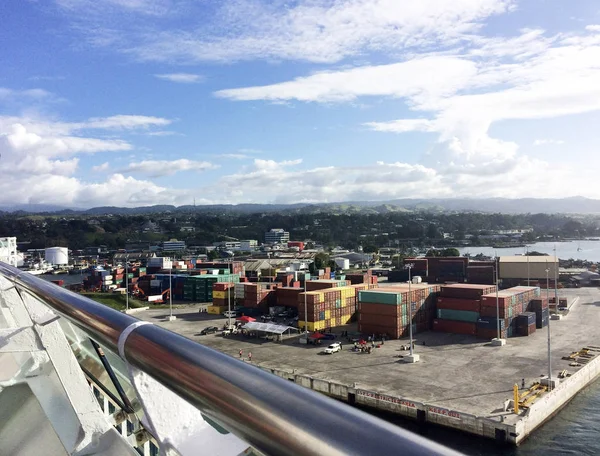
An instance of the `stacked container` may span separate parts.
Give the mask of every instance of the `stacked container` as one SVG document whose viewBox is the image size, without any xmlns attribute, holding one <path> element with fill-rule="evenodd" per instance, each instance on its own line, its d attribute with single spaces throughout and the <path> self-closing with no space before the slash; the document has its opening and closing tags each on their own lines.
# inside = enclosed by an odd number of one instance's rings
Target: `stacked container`
<svg viewBox="0 0 600 456">
<path fill-rule="evenodd" d="M 303 292 L 303 289 L 298 287 L 278 287 L 275 291 L 276 300 L 276 304 L 279 306 L 291 307 L 298 308 L 298 300 L 299 294 Z"/>
<path fill-rule="evenodd" d="M 539 297 L 531 300 L 527 309 L 527 310 L 536 314 L 536 328 L 540 329 L 547 326 L 549 321 L 549 310 L 548 299 Z"/>
<path fill-rule="evenodd" d="M 356 292 L 354 288 L 349 286 L 344 287 L 329 288 L 317 291 L 308 291 L 299 293 L 297 303 L 299 315 L 299 327 L 304 326 L 306 319 L 308 322 L 307 330 L 311 331 L 317 331 L 349 324 L 352 319 L 356 306 Z M 306 298 L 307 316 L 304 309 L 305 300 Z"/>
<path fill-rule="evenodd" d="M 355 285 L 357 284 L 370 283 L 370 279 L 372 276 L 368 273 L 348 273 L 350 274 L 345 274 L 345 279 L 350 281 L 350 284 Z"/>
<path fill-rule="evenodd" d="M 411 286 L 410 291 L 408 285 L 403 285 L 395 287 L 387 287 L 383 289 L 359 291 L 358 316 L 358 330 L 364 334 L 386 334 L 390 337 L 395 339 L 407 336 L 410 331 L 409 324 L 413 324 L 413 334 L 429 330 L 435 315 L 435 300 L 440 290 L 439 286 L 433 286 L 429 284 L 416 284 Z M 412 321 L 410 321 L 410 313 L 407 305 L 411 305 L 412 313 Z"/>
<path fill-rule="evenodd" d="M 487 338 L 493 338 L 498 337 L 497 329 L 497 315 L 499 315 L 501 331 L 500 338 L 512 337 L 516 333 L 515 326 L 515 317 L 527 310 L 531 300 L 540 297 L 540 289 L 537 287 L 527 287 L 519 286 L 504 290 L 498 291 L 498 311 L 496 304 L 496 293 L 487 294 L 482 296 L 481 307 L 481 317 L 487 317 L 479 320 L 477 333 L 478 337 Z"/>
<path fill-rule="evenodd" d="M 213 288 L 212 297 L 213 306 L 223 307 L 227 308 L 230 304 L 232 307 L 235 305 L 234 294 L 234 282 L 217 282 L 213 284 Z"/>
<path fill-rule="evenodd" d="M 216 275 L 212 274 L 201 274 L 203 275 L 189 276 L 185 281 L 183 287 L 183 295 L 185 300 L 191 300 L 199 302 L 212 302 L 213 298 L 213 286 L 215 283 L 230 282 L 235 283 L 239 282 L 239 276 L 236 274 L 220 274 Z"/>
<path fill-rule="evenodd" d="M 346 287 L 350 285 L 350 281 L 348 280 L 323 279 L 317 280 L 311 280 L 306 282 L 306 291 L 313 291 L 332 288 Z"/>
<path fill-rule="evenodd" d="M 274 291 L 276 289 L 273 284 L 255 283 L 244 283 L 244 296 L 242 301 L 238 300 L 238 304 L 245 307 L 254 309 L 259 308 L 265 310 L 267 309 L 271 295 Z"/>
<path fill-rule="evenodd" d="M 536 316 L 535 312 L 524 312 L 516 317 L 515 322 L 516 322 L 515 329 L 516 335 L 521 336 L 528 336 L 534 333 L 536 329 Z"/>
<path fill-rule="evenodd" d="M 433 331 L 448 332 L 457 334 L 472 335 L 476 335 L 477 329 L 477 323 L 480 317 L 481 303 L 481 297 L 486 294 L 491 293 L 496 291 L 496 287 L 485 284 L 450 284 L 441 287 L 440 296 L 437 300 L 437 317 L 433 324 Z"/>
<path fill-rule="evenodd" d="M 473 265 L 470 262 L 466 269 L 467 282 L 474 284 L 487 284 L 491 285 L 495 283 L 495 268 L 492 261 L 492 265 Z"/>
</svg>

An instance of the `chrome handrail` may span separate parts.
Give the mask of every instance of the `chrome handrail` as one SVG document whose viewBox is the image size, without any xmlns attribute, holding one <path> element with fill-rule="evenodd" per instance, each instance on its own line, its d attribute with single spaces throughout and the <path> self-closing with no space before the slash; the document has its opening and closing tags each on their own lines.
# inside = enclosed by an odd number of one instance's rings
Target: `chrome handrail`
<svg viewBox="0 0 600 456">
<path fill-rule="evenodd" d="M 140 369 L 196 407 L 207 416 L 222 424 L 230 432 L 265 454 L 298 456 L 303 455 L 458 455 L 454 451 L 347 405 L 273 375 L 262 370 L 155 325 L 138 326 L 127 338 L 124 347 L 125 361 Z M 21 289 L 33 295 L 105 347 L 117 353 L 119 336 L 129 326 L 139 320 L 8 265 L 0 261 L 0 273 Z"/>
</svg>

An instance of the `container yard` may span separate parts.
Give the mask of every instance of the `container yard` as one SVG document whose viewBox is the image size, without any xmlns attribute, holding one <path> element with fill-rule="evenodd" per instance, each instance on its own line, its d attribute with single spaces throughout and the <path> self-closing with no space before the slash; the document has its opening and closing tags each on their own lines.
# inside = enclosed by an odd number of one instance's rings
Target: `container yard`
<svg viewBox="0 0 600 456">
<path fill-rule="evenodd" d="M 509 444 L 517 444 L 529 436 L 533 430 L 554 414 L 571 398 L 600 374 L 600 336 L 596 330 L 600 322 L 600 311 L 594 303 L 600 302 L 600 290 L 589 288 L 561 290 L 560 297 L 571 303 L 568 314 L 560 320 L 553 320 L 550 325 L 552 337 L 552 375 L 557 384 L 550 393 L 539 383 L 547 373 L 547 329 L 534 331 L 527 337 L 511 337 L 503 347 L 492 347 L 489 342 L 470 335 L 432 331 L 425 331 L 415 335 L 415 351 L 422 357 L 418 364 L 403 363 L 402 357 L 407 355 L 407 339 L 387 340 L 369 354 L 353 351 L 345 338 L 342 352 L 322 357 L 319 348 L 300 344 L 294 339 L 275 342 L 264 339 L 238 337 L 198 336 L 202 328 L 226 322 L 224 317 L 197 312 L 198 306 L 175 310 L 176 315 L 194 316 L 163 323 L 164 310 L 151 310 L 136 314 L 140 318 L 163 326 L 237 358 L 240 350 L 252 352 L 252 364 L 296 383 L 350 403 L 387 411 L 411 418 L 418 422 L 436 424 Z M 534 312 L 537 325 L 538 314 L 533 310 L 524 310 L 514 328 L 531 331 Z M 355 322 L 332 330 L 340 337 L 342 331 L 355 332 L 358 326 Z M 528 305 L 544 311 L 546 303 L 543 298 L 533 298 Z M 520 405 L 518 414 L 513 410 L 514 384 L 519 386 L 517 398 Z M 378 305 L 396 309 L 402 299 L 385 297 L 391 303 Z M 448 299 L 474 299 L 453 297 Z M 524 379 L 525 388 L 520 387 Z"/>
</svg>

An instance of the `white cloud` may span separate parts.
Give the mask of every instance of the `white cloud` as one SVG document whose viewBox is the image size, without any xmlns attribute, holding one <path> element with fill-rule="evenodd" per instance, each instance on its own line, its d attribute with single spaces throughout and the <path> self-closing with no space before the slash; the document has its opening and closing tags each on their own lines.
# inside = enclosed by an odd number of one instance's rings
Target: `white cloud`
<svg viewBox="0 0 600 456">
<path fill-rule="evenodd" d="M 170 136 L 179 135 L 181 134 L 174 131 L 152 131 L 147 133 L 148 136 L 155 136 L 159 137 L 164 136 Z"/>
<path fill-rule="evenodd" d="M 366 122 L 364 125 L 376 131 L 401 133 L 413 131 L 419 131 L 424 132 L 433 131 L 433 121 L 426 119 L 401 119 L 387 122 Z"/>
<path fill-rule="evenodd" d="M 600 32 L 600 25 L 599 25 L 593 24 L 595 25 L 588 25 L 584 28 L 588 31 L 595 32 Z"/>
<path fill-rule="evenodd" d="M 110 166 L 108 162 L 105 162 L 100 165 L 94 166 L 93 165 L 92 170 L 95 172 L 105 172 L 109 170 Z"/>
<path fill-rule="evenodd" d="M 57 204 L 67 206 L 87 207 L 101 205 L 120 205 L 130 206 L 159 203 L 172 204 L 182 204 L 190 201 L 188 191 L 173 190 L 158 186 L 151 182 L 117 174 L 111 176 L 103 182 L 86 182 L 76 177 L 81 155 L 108 152 L 122 152 L 132 150 L 133 146 L 128 142 L 118 139 L 104 139 L 75 135 L 86 122 L 76 123 L 67 123 L 34 118 L 0 116 L 0 201 L 4 204 L 37 203 Z M 144 125 L 148 122 L 125 120 L 120 122 L 116 121 L 120 116 L 113 116 L 111 121 L 93 119 L 94 128 L 114 129 L 118 124 L 131 129 L 138 125 Z M 109 168 L 108 162 L 93 168 L 94 172 L 106 172 Z"/>
<path fill-rule="evenodd" d="M 170 124 L 173 122 L 168 119 L 157 117 L 137 115 L 115 115 L 115 116 L 100 118 L 92 118 L 85 122 L 78 124 L 74 124 L 74 127 L 80 129 L 114 129 L 121 130 L 141 128 L 146 128 L 158 126 L 165 126 Z"/>
<path fill-rule="evenodd" d="M 46 99 L 54 96 L 53 94 L 43 89 L 35 88 L 37 89 L 17 90 L 11 89 L 3 87 L 0 87 L 0 100 L 15 99 L 35 100 Z"/>
<path fill-rule="evenodd" d="M 551 145 L 559 145 L 564 144 L 564 140 L 548 139 L 536 139 L 533 143 L 534 146 Z"/>
<path fill-rule="evenodd" d="M 404 99 L 410 110 L 426 112 L 427 118 L 403 119 L 385 122 L 367 122 L 366 126 L 376 131 L 397 132 L 420 131 L 438 134 L 438 142 L 446 145 L 448 151 L 455 157 L 466 157 L 471 160 L 515 157 L 518 151 L 518 144 L 489 136 L 491 124 L 503 120 L 520 120 L 549 118 L 600 110 L 600 86 L 596 83 L 600 78 L 600 39 L 586 35 L 568 34 L 546 37 L 538 30 L 524 30 L 518 38 L 475 40 L 478 48 L 447 55 L 419 56 L 401 63 L 323 72 L 272 85 L 221 90 L 216 95 L 235 100 L 255 100 L 278 101 L 294 100 L 317 102 L 348 102 L 363 96 L 384 96 Z"/>
<path fill-rule="evenodd" d="M 201 161 L 196 161 L 185 159 L 179 159 L 175 160 L 145 160 L 138 162 L 131 162 L 122 172 L 134 172 L 149 175 L 147 176 L 154 177 L 168 176 L 183 171 L 204 171 L 217 168 L 218 166 L 209 162 Z"/>
<path fill-rule="evenodd" d="M 349 56 L 361 55 L 366 51 L 395 53 L 400 49 L 437 45 L 446 46 L 463 39 L 479 29 L 486 18 L 513 10 L 515 0 L 422 0 L 413 2 L 393 0 L 308 0 L 288 3 L 265 0 L 224 0 L 215 8 L 204 8 L 197 10 L 190 4 L 171 5 L 167 12 L 157 1 L 128 1 L 123 5 L 129 7 L 117 9 L 114 1 L 94 2 L 79 0 L 59 0 L 64 10 L 94 44 L 113 47 L 145 60 L 174 62 L 225 61 L 263 59 L 284 59 L 320 62 L 335 62 Z M 149 11 L 155 15 L 164 14 L 179 15 L 186 18 L 177 29 L 159 29 L 149 16 Z M 131 27 L 131 18 L 124 13 L 137 12 L 138 27 Z"/>
<path fill-rule="evenodd" d="M 7 204 L 52 204 L 85 208 L 103 205 L 126 206 L 139 206 L 155 204 L 181 204 L 188 203 L 191 199 L 188 191 L 181 191 L 158 186 L 150 181 L 140 180 L 118 174 L 111 175 L 103 182 L 84 182 L 77 178 L 54 174 L 26 175 L 17 175 L 13 174 L 3 175 L 0 181 L 0 202 Z"/>
<path fill-rule="evenodd" d="M 198 83 L 204 81 L 204 77 L 200 75 L 187 73 L 173 73 L 169 74 L 155 74 L 154 76 L 161 79 L 177 83 L 185 83 L 183 84 Z"/>
<path fill-rule="evenodd" d="M 263 86 L 223 90 L 216 92 L 217 96 L 240 101 L 257 100 L 279 101 L 292 100 L 322 102 L 333 102 L 350 101 L 362 96 L 377 96 L 410 97 L 414 102 L 425 103 L 430 99 L 450 95 L 465 87 L 475 75 L 477 70 L 475 63 L 461 58 L 441 56 L 429 56 L 394 64 L 362 67 L 339 71 L 320 72 L 310 76 L 297 78 L 288 82 Z"/>
</svg>

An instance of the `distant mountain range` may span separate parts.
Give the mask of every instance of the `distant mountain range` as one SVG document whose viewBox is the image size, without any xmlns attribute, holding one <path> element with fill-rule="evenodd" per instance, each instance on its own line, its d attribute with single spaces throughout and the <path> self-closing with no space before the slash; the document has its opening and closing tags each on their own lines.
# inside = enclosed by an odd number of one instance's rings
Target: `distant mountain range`
<svg viewBox="0 0 600 456">
<path fill-rule="evenodd" d="M 422 211 L 441 212 L 455 212 L 468 211 L 494 213 L 557 213 L 580 214 L 600 214 L 600 200 L 577 197 L 555 199 L 535 198 L 510 199 L 502 198 L 468 199 L 400 199 L 385 201 L 356 201 L 333 203 L 308 204 L 304 203 L 292 204 L 259 204 L 180 206 L 162 205 L 128 208 L 107 206 L 87 209 L 77 209 L 52 205 L 32 204 L 0 207 L 0 211 L 15 213 L 16 212 L 36 214 L 41 213 L 95 215 L 118 214 L 128 215 L 169 212 L 256 213 L 279 212 L 312 213 L 381 213 Z"/>
</svg>

